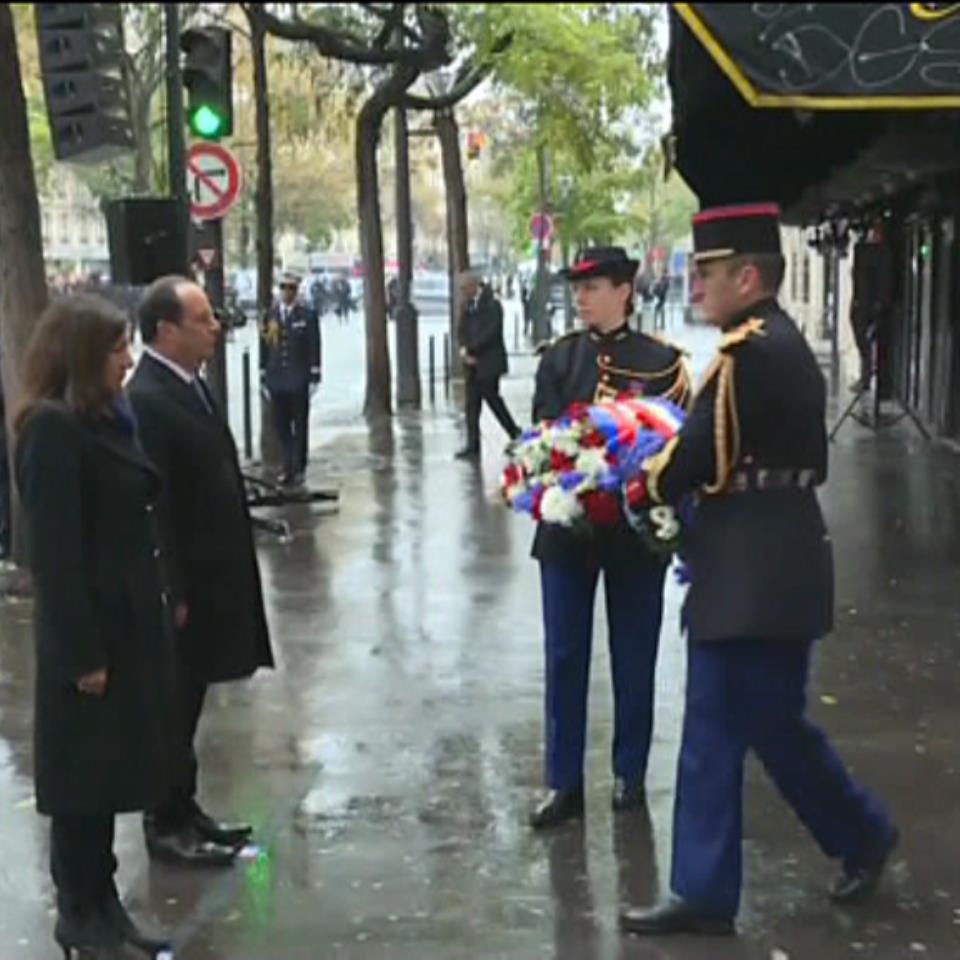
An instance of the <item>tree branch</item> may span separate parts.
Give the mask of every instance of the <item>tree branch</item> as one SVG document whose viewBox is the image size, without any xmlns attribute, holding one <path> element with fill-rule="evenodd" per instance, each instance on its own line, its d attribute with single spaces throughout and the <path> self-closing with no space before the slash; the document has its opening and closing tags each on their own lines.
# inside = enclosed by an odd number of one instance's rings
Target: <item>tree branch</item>
<svg viewBox="0 0 960 960">
<path fill-rule="evenodd" d="M 245 3 L 241 5 L 250 20 L 259 22 L 265 32 L 283 39 L 312 43 L 321 55 L 341 60 L 368 65 L 388 65 L 398 61 L 398 51 L 374 49 L 359 38 L 347 32 L 334 31 L 320 25 L 301 20 L 283 21 L 267 11 L 262 4 Z"/>
<path fill-rule="evenodd" d="M 491 58 L 480 64 L 476 64 L 465 70 L 452 89 L 445 94 L 433 97 L 425 97 L 407 93 L 401 105 L 407 109 L 436 111 L 454 107 L 482 83 L 492 71 L 494 64 Z M 505 51 L 514 40 L 511 32 L 497 40 L 492 48 L 492 57 Z"/>
</svg>

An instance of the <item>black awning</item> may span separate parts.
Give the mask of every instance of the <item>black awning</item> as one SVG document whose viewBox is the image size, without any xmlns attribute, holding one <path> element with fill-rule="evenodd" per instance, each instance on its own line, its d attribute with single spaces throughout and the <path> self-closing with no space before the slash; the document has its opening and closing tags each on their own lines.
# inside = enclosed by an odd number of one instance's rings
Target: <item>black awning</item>
<svg viewBox="0 0 960 960">
<path fill-rule="evenodd" d="M 850 209 L 870 204 L 916 181 L 915 173 L 960 166 L 960 110 L 944 109 L 867 109 L 852 99 L 849 109 L 802 109 L 785 105 L 752 106 L 742 84 L 731 77 L 730 63 L 719 64 L 715 42 L 706 43 L 701 29 L 691 25 L 691 14 L 726 38 L 732 52 L 752 47 L 745 37 L 758 35 L 756 10 L 765 11 L 767 23 L 781 22 L 770 11 L 797 11 L 835 18 L 834 9 L 853 17 L 891 5 L 860 4 L 674 4 L 670 15 L 671 37 L 668 72 L 673 102 L 676 165 L 704 205 L 775 200 L 783 206 L 787 221 L 815 220 L 832 209 Z M 749 71 L 746 59 L 739 70 L 751 84 L 759 82 L 757 73 Z M 772 52 L 779 58 L 786 43 L 782 28 Z M 825 53 L 817 60 L 812 53 L 803 57 L 805 63 L 828 64 Z M 960 92 L 960 36 L 957 32 L 957 88 Z M 755 96 L 776 96 L 767 88 L 755 87 Z M 960 25 L 960 17 L 927 22 Z M 834 63 L 833 80 L 838 83 L 843 74 Z M 823 66 L 820 91 L 827 90 Z M 769 47 L 755 41 L 756 50 L 765 51 Z M 767 63 L 766 70 L 777 76 L 776 68 Z M 729 38 L 740 37 L 737 46 Z M 908 5 L 893 5 L 900 11 Z"/>
<path fill-rule="evenodd" d="M 673 7 L 751 107 L 791 107 L 811 110 L 914 109 L 939 109 L 960 107 L 960 3 L 889 3 L 677 4 Z"/>
</svg>

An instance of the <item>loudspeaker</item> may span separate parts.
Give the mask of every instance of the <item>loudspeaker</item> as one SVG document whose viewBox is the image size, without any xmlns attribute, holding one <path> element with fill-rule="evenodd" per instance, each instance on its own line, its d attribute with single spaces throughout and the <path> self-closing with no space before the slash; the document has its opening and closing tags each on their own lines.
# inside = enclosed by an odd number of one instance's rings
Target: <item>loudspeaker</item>
<svg viewBox="0 0 960 960">
<path fill-rule="evenodd" d="M 162 276 L 170 274 L 185 274 L 187 270 L 187 239 L 180 223 L 177 201 L 172 198 L 126 198 L 109 202 L 105 206 L 112 278 L 114 283 L 138 286 L 147 284 Z"/>
</svg>

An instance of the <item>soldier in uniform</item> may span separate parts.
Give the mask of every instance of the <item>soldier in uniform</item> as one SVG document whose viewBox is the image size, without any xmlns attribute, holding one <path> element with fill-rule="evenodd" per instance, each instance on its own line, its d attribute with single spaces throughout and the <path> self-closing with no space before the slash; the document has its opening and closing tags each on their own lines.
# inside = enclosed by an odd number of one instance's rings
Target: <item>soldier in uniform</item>
<svg viewBox="0 0 960 960">
<path fill-rule="evenodd" d="M 745 753 L 752 748 L 782 794 L 826 854 L 842 861 L 842 873 L 830 892 L 834 902 L 853 903 L 873 891 L 899 837 L 882 803 L 852 779 L 823 732 L 805 716 L 806 688 L 813 643 L 831 630 L 833 611 L 832 549 L 814 489 L 826 479 L 825 382 L 810 347 L 775 298 L 783 276 L 778 207 L 769 203 L 707 210 L 694 217 L 695 300 L 707 322 L 724 331 L 718 356 L 704 378 L 689 417 L 676 439 L 647 465 L 649 492 L 655 502 L 676 502 L 691 493 L 698 499 L 685 548 L 692 580 L 683 615 L 689 643 L 686 709 L 675 801 L 671 899 L 651 909 L 626 911 L 620 919 L 625 929 L 638 934 L 732 933 L 741 890 L 742 782 Z"/>
<path fill-rule="evenodd" d="M 296 486 L 303 483 L 308 459 L 308 432 L 310 399 L 321 381 L 321 342 L 318 317 L 313 309 L 298 300 L 299 278 L 292 274 L 284 274 L 280 283 L 281 301 L 273 306 L 261 330 L 260 366 L 262 383 L 269 393 L 276 427 L 283 451 L 284 471 L 281 481 L 284 485 Z"/>
<path fill-rule="evenodd" d="M 584 813 L 583 768 L 589 670 L 596 589 L 601 570 L 604 577 L 615 704 L 613 759 L 615 810 L 635 810 L 645 805 L 645 775 L 652 728 L 655 666 L 661 622 L 665 562 L 651 553 L 639 535 L 622 519 L 587 536 L 556 524 L 539 523 L 532 554 L 540 562 L 546 657 L 546 772 L 549 791 L 530 818 L 534 829 L 552 827 Z M 618 246 L 584 250 L 566 276 L 574 286 L 578 313 L 586 328 L 561 337 L 546 349 L 539 364 L 533 408 L 533 421 L 558 418 L 574 403 L 616 398 L 622 391 L 664 397 L 683 405 L 688 397 L 689 383 L 683 356 L 679 350 L 629 328 L 637 263 Z"/>
</svg>

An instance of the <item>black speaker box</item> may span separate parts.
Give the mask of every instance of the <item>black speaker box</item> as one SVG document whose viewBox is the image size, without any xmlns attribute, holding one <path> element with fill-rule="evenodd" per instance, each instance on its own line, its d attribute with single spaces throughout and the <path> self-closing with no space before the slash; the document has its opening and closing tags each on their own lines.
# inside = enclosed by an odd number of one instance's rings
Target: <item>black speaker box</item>
<svg viewBox="0 0 960 960">
<path fill-rule="evenodd" d="M 180 225 L 176 200 L 169 198 L 129 198 L 112 201 L 105 205 L 112 280 L 116 283 L 136 286 L 145 285 L 164 275 L 185 273 L 187 266 L 187 238 Z"/>
</svg>

